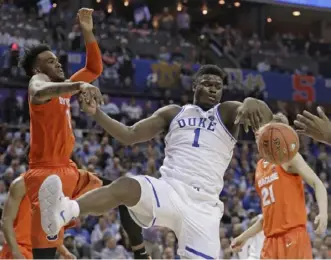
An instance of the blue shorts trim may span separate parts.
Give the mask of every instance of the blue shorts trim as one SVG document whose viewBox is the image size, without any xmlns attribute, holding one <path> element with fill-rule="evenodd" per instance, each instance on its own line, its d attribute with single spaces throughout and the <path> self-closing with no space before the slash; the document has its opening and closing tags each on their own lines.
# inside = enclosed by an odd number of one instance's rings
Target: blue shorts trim
<svg viewBox="0 0 331 260">
<path fill-rule="evenodd" d="M 194 249 L 187 246 L 185 248 L 186 252 L 187 251 L 201 257 L 205 259 L 214 259 L 214 258 L 207 255 Z"/>
<path fill-rule="evenodd" d="M 150 180 L 149 178 L 145 177 L 148 182 L 149 182 L 152 187 L 152 188 L 156 201 L 158 209 L 160 206 L 159 198 L 158 197 L 154 186 Z"/>
</svg>

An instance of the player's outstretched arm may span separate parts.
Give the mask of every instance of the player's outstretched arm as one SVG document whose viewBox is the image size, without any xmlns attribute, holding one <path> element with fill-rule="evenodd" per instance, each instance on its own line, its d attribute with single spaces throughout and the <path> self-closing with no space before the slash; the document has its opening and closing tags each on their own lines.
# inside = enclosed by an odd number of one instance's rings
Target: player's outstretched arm
<svg viewBox="0 0 331 260">
<path fill-rule="evenodd" d="M 80 92 L 81 88 L 82 82 L 51 82 L 47 75 L 43 74 L 37 74 L 32 77 L 29 84 L 29 93 L 30 101 L 34 104 L 42 104 L 46 102 L 55 97 L 58 97 L 64 94 L 76 94 Z"/>
<path fill-rule="evenodd" d="M 235 252 L 239 252 L 242 247 L 248 239 L 254 236 L 263 230 L 263 216 L 262 216 L 258 218 L 255 223 L 240 235 L 238 237 L 234 238 L 232 242 L 231 243 L 231 249 Z"/>
<path fill-rule="evenodd" d="M 283 165 L 283 166 L 289 173 L 298 174 L 302 177 L 304 181 L 308 183 L 315 191 L 315 195 L 319 209 L 319 214 L 316 218 L 314 223 L 318 225 L 315 233 L 322 234 L 326 231 L 328 220 L 328 202 L 327 191 L 325 187 L 314 171 L 312 170 L 299 153 L 288 163 Z"/>
<path fill-rule="evenodd" d="M 99 109 L 93 99 L 90 105 L 84 102 L 84 98 L 80 96 L 79 100 L 80 102 L 81 109 L 87 113 L 107 132 L 116 139 L 122 143 L 126 145 L 131 145 L 133 144 L 147 141 L 153 138 L 158 134 L 162 132 L 168 128 L 171 121 L 179 112 L 181 109 L 181 107 L 176 105 L 169 105 L 159 109 L 153 113 L 153 115 L 136 123 L 132 126 L 127 126 L 118 121 L 113 119 Z"/>
<path fill-rule="evenodd" d="M 265 102 L 254 98 L 248 97 L 243 102 L 233 101 L 229 101 L 222 103 L 222 107 L 225 107 L 228 112 L 229 110 L 229 115 L 231 119 L 236 125 L 243 124 L 245 131 L 248 132 L 250 126 L 252 127 L 253 131 L 255 131 L 265 124 L 269 123 L 273 118 L 273 113 Z M 234 110 L 237 113 L 233 113 Z"/>
<path fill-rule="evenodd" d="M 70 77 L 71 82 L 82 81 L 90 83 L 96 79 L 101 75 L 103 70 L 102 59 L 101 53 L 97 42 L 93 32 L 93 19 L 92 15 L 94 9 L 82 8 L 78 12 L 77 17 L 80 24 L 81 30 L 84 37 L 86 48 L 86 62 L 85 67 L 81 69 Z"/>
<path fill-rule="evenodd" d="M 10 187 L 7 199 L 6 199 L 2 216 L 2 227 L 4 234 L 5 238 L 12 253 L 14 259 L 24 259 L 24 257 L 21 253 L 17 242 L 15 233 L 14 228 L 14 224 L 20 204 L 25 194 L 25 185 L 23 177 L 17 177 L 12 183 Z"/>
<path fill-rule="evenodd" d="M 297 114 L 297 120 L 294 121 L 295 126 L 298 128 L 297 131 L 300 134 L 308 136 L 320 142 L 325 143 L 331 145 L 331 123 L 329 119 L 324 112 L 321 107 L 318 107 L 317 110 L 318 116 L 314 115 L 307 111 L 305 111 L 301 114 Z"/>
<path fill-rule="evenodd" d="M 49 101 L 53 98 L 58 97 L 62 95 L 67 94 L 73 95 L 74 94 L 81 93 L 84 98 L 85 102 L 90 103 L 92 99 L 96 101 L 97 105 L 101 105 L 103 102 L 102 96 L 100 90 L 96 87 L 90 84 L 83 82 L 50 82 L 49 78 L 44 74 L 39 74 L 32 77 L 29 84 L 29 92 L 30 102 L 34 104 L 43 104 Z"/>
</svg>

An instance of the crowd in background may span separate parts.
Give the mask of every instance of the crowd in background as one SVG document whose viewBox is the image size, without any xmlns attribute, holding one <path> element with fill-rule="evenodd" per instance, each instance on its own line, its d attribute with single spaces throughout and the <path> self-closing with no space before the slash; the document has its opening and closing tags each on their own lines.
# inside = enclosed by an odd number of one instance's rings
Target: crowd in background
<svg viewBox="0 0 331 260">
<path fill-rule="evenodd" d="M 90 120 L 80 112 L 74 101 L 72 108 L 73 119 L 72 124 L 76 138 L 76 144 L 74 154 L 78 161 L 83 167 L 104 177 L 113 180 L 124 175 L 132 175 L 145 174 L 156 177 L 160 176 L 158 170 L 164 158 L 164 149 L 163 134 L 146 143 L 126 147 L 105 133 Z M 225 203 L 225 209 L 220 228 L 220 239 L 222 250 L 220 257 L 226 259 L 237 258 L 229 249 L 231 238 L 236 236 L 246 229 L 251 219 L 261 212 L 259 198 L 254 188 L 254 170 L 259 157 L 256 146 L 252 138 L 248 135 L 245 141 L 240 141 L 234 152 L 234 156 L 224 178 L 224 188 L 219 198 Z M 116 209 L 103 216 L 98 218 L 93 217 L 81 218 L 76 227 L 67 231 L 65 240 L 65 244 L 76 256 L 81 257 L 109 259 L 131 257 L 128 239 L 121 226 L 117 210 Z M 0 170 L 1 174 L 0 189 L 0 203 L 4 201 L 10 184 L 12 180 L 27 169 L 27 164 L 25 151 L 29 140 L 28 127 L 13 128 L 6 124 L 2 124 L 0 130 Z M 301 152 L 309 164 L 316 172 L 321 179 L 331 196 L 331 164 L 330 155 L 331 149 L 323 144 L 319 144 L 307 138 L 301 138 Z M 111 116 L 127 124 L 132 124 L 138 120 L 150 115 L 154 110 L 150 101 L 137 101 L 133 98 L 124 102 L 114 102 L 105 94 L 105 104 L 102 109 Z M 176 238 L 173 232 L 167 229 L 155 227 L 144 231 L 147 247 L 153 258 L 173 259 L 176 255 Z M 311 237 L 314 250 L 314 257 L 324 259 L 331 257 L 331 231 L 323 236 L 316 236 L 313 231 L 313 221 L 317 213 L 317 206 L 311 188 L 306 187 L 306 199 L 309 233 Z M 292 121 L 296 112 L 291 104 L 279 102 L 270 106 L 276 111 L 285 112 Z"/>
<path fill-rule="evenodd" d="M 131 22 L 127 23 L 118 17 L 106 14 L 102 11 L 95 11 L 96 34 L 103 53 L 104 68 L 103 77 L 125 87 L 131 87 L 134 70 L 132 58 L 147 58 L 167 62 L 176 62 L 182 65 L 181 79 L 184 90 L 178 100 L 173 100 L 167 90 L 163 92 L 162 98 L 154 101 L 136 98 L 124 99 L 114 99 L 108 95 L 104 95 L 105 103 L 102 108 L 107 114 L 126 124 L 131 125 L 140 119 L 151 115 L 156 108 L 172 103 L 187 104 L 190 99 L 190 78 L 193 71 L 184 65 L 195 63 L 203 64 L 211 62 L 204 47 L 206 37 L 199 37 L 200 41 L 193 43 L 186 40 L 190 35 L 190 17 L 185 8 L 174 16 L 166 7 L 163 13 L 152 18 L 150 23 L 141 19 L 138 25 Z M 125 147 L 106 133 L 80 111 L 77 100 L 73 99 L 71 105 L 72 125 L 76 140 L 74 155 L 81 166 L 106 178 L 114 180 L 123 175 L 134 175 L 145 174 L 159 178 L 158 170 L 164 159 L 164 147 L 163 134 L 146 143 Z M 36 19 L 39 15 L 34 12 L 27 12 L 8 6 L 1 6 L 0 11 L 0 45 L 11 46 L 2 58 L 1 76 L 16 75 L 23 75 L 18 66 L 18 58 L 23 46 L 34 44 L 44 39 L 55 49 L 65 67 L 68 51 L 83 51 L 84 47 L 81 34 L 76 24 L 64 22 L 74 20 L 75 12 L 58 8 L 51 11 L 49 15 Z M 224 176 L 224 188 L 219 198 L 226 204 L 220 228 L 221 259 L 239 258 L 230 251 L 230 240 L 248 227 L 249 221 L 261 212 L 259 199 L 254 188 L 254 170 L 259 157 L 252 133 L 241 135 L 241 140 L 235 149 L 234 156 Z M 273 45 L 265 43 L 255 34 L 248 38 L 243 36 L 239 30 L 226 26 L 204 26 L 201 33 L 211 33 L 221 42 L 222 51 L 233 58 L 244 67 L 255 68 L 259 71 L 293 72 L 282 66 L 282 58 L 293 55 L 320 56 L 319 51 L 311 49 L 313 38 L 306 40 L 304 45 L 300 45 L 302 37 L 291 35 L 275 36 Z M 0 135 L 0 205 L 5 201 L 11 181 L 28 168 L 26 154 L 26 149 L 30 139 L 28 126 L 29 120 L 27 97 L 11 91 L 9 96 L 1 100 Z M 80 218 L 75 227 L 66 232 L 64 243 L 69 250 L 79 258 L 110 259 L 121 259 L 133 257 L 127 236 L 120 223 L 118 212 L 115 208 L 104 216 Z M 306 138 L 301 138 L 300 150 L 309 164 L 317 173 L 331 196 L 331 171 L 330 148 Z M 154 227 L 143 231 L 147 249 L 153 259 L 176 259 L 177 239 L 172 231 L 165 228 Z M 312 241 L 314 258 L 324 259 L 331 258 L 331 229 L 324 236 L 316 236 L 313 231 L 313 221 L 318 212 L 312 190 L 306 186 L 305 190 L 308 220 L 308 228 Z M 307 110 L 314 111 L 312 104 L 301 105 L 292 103 L 268 102 L 274 112 L 282 112 L 288 116 L 291 123 L 304 106 Z M 264 99 L 263 89 L 243 90 L 239 88 L 224 89 L 224 99 L 241 100 L 248 95 Z M 267 54 L 265 59 L 253 66 L 251 54 Z M 138 46 L 156 46 L 154 51 L 148 53 Z M 310 73 L 307 68 L 298 68 L 298 73 Z M 0 245 L 4 243 L 3 235 L 0 231 Z M 134 40 L 135 50 L 130 44 Z M 110 37 L 113 41 L 109 44 Z"/>
<path fill-rule="evenodd" d="M 234 67 L 242 68 L 255 69 L 261 72 L 271 71 L 283 73 L 296 73 L 312 75 L 323 75 L 322 69 L 311 64 L 313 60 L 320 64 L 327 61 L 331 54 L 329 46 L 323 39 L 319 39 L 312 34 L 304 35 L 289 32 L 285 34 L 275 34 L 269 39 L 261 39 L 256 33 L 246 34 L 239 29 L 226 24 L 208 23 L 199 29 L 191 29 L 191 17 L 184 5 L 179 12 L 165 7 L 162 12 L 153 16 L 144 14 L 138 21 L 126 21 L 117 15 L 100 10 L 94 11 L 95 31 L 103 53 L 104 71 L 101 78 L 112 81 L 115 85 L 132 86 L 132 81 L 135 70 L 132 59 L 149 59 L 167 63 L 175 63 L 181 66 L 183 75 L 193 75 L 189 68 L 191 64 L 204 64 L 213 62 L 211 58 L 220 52 L 232 61 Z M 15 75 L 24 75 L 17 67 L 18 63 L 16 58 L 23 50 L 22 46 L 28 46 L 41 42 L 47 42 L 56 52 L 63 64 L 67 64 L 69 51 L 84 51 L 85 47 L 79 27 L 75 22 L 75 11 L 68 10 L 62 5 L 51 9 L 48 15 L 41 15 L 33 9 L 28 12 L 4 4 L 0 9 L 0 19 L 2 26 L 0 30 L 0 45 L 9 46 L 8 52 L 3 55 L 2 67 L 6 70 L 1 72 L 6 75 L 9 70 Z M 210 46 L 214 52 L 209 51 Z"/>
</svg>

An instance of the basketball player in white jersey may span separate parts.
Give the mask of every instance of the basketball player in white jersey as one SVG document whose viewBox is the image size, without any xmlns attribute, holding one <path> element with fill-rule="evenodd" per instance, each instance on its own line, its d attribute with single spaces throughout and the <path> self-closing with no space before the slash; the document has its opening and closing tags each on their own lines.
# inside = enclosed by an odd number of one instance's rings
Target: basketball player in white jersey
<svg viewBox="0 0 331 260">
<path fill-rule="evenodd" d="M 57 234 L 61 227 L 73 218 L 88 214 L 99 215 L 110 209 L 123 204 L 127 206 L 133 219 L 145 229 L 154 225 L 170 228 L 174 231 L 179 241 L 178 254 L 183 258 L 196 258 L 213 259 L 218 257 L 220 249 L 219 234 L 219 226 L 223 211 L 223 204 L 219 199 L 219 194 L 223 187 L 223 175 L 229 164 L 238 135 L 240 124 L 244 124 L 245 131 L 250 125 L 255 131 L 261 125 L 272 120 L 272 113 L 265 103 L 253 98 L 246 98 L 243 103 L 235 101 L 220 102 L 226 74 L 216 66 L 212 65 L 201 66 L 194 78 L 193 88 L 194 94 L 194 103 L 185 106 L 169 105 L 158 109 L 151 117 L 142 120 L 131 126 L 126 126 L 105 114 L 93 103 L 87 104 L 82 100 L 81 108 L 86 112 L 112 136 L 126 145 L 148 141 L 163 131 L 167 133 L 165 140 L 166 145 L 164 162 L 160 170 L 162 177 L 158 179 L 148 176 L 122 177 L 109 185 L 87 194 L 76 201 L 63 197 L 61 180 L 54 175 L 47 178 L 40 189 L 39 196 L 42 226 L 45 232 L 50 235 Z"/>
</svg>

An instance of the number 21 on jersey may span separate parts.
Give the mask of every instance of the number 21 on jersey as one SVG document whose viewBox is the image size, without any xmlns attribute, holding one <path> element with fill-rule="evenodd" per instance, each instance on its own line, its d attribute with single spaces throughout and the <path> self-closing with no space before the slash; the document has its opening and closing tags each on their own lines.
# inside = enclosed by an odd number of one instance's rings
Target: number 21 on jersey
<svg viewBox="0 0 331 260">
<path fill-rule="evenodd" d="M 263 207 L 267 206 L 275 202 L 275 199 L 273 191 L 273 186 L 271 183 L 271 185 L 263 187 L 261 190 L 262 198 L 262 203 Z"/>
</svg>

